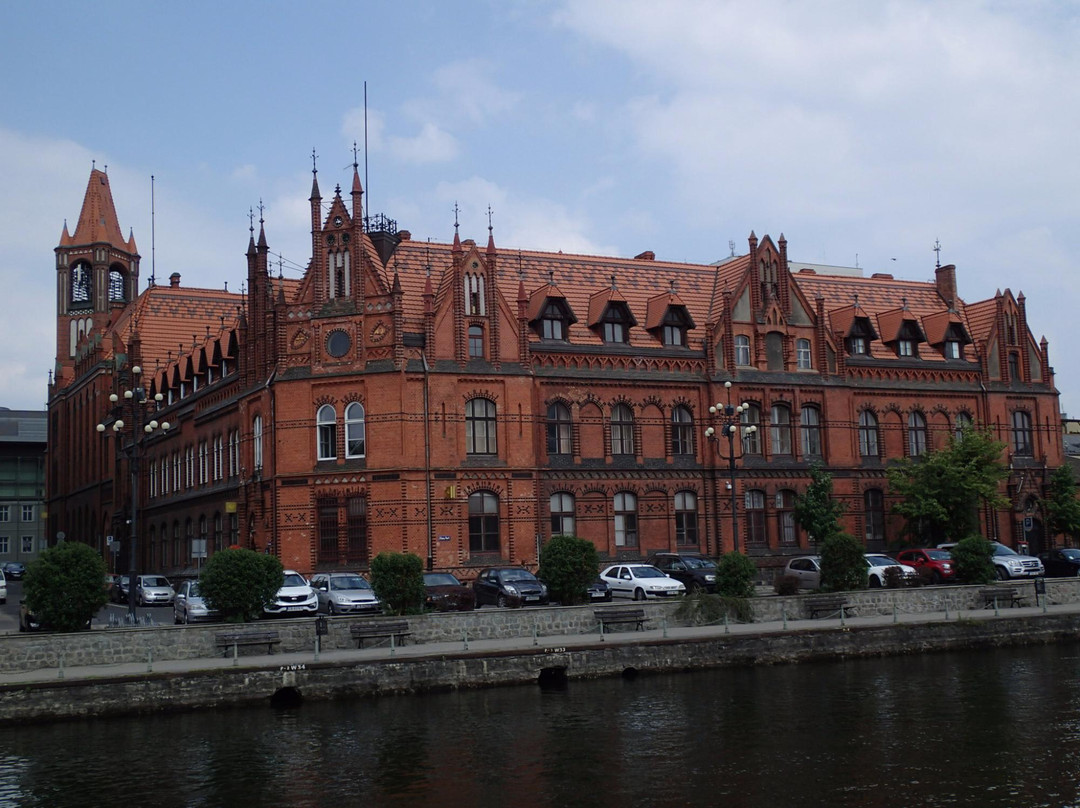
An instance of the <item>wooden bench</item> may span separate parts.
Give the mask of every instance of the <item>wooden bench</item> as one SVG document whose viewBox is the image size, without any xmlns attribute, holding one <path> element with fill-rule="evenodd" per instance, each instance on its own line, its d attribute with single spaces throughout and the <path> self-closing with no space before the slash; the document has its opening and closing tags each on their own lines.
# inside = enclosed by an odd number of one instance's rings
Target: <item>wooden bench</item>
<svg viewBox="0 0 1080 808">
<path fill-rule="evenodd" d="M 820 613 L 827 617 L 839 614 L 841 618 L 854 608 L 847 605 L 847 597 L 843 595 L 826 595 L 807 598 L 805 604 L 810 619 L 815 619 Z"/>
<path fill-rule="evenodd" d="M 643 608 L 635 608 L 608 607 L 594 610 L 594 614 L 600 625 L 602 634 L 610 625 L 619 624 L 635 624 L 638 631 L 643 630 L 646 619 Z"/>
<path fill-rule="evenodd" d="M 280 642 L 279 633 L 275 630 L 263 630 L 261 631 L 234 631 L 217 633 L 215 639 L 216 645 L 223 649 L 223 655 L 228 655 L 230 649 L 235 649 L 241 646 L 248 646 L 267 645 L 268 653 L 274 653 L 274 646 Z"/>
<path fill-rule="evenodd" d="M 408 620 L 394 620 L 392 621 L 367 621 L 360 623 L 356 623 L 350 626 L 350 634 L 358 643 L 357 648 L 363 648 L 364 640 L 380 638 L 393 638 L 396 642 L 404 644 L 405 640 L 410 634 Z"/>
<path fill-rule="evenodd" d="M 984 608 L 998 608 L 1000 604 L 1006 604 L 1011 607 L 1023 606 L 1026 596 L 1022 595 L 1015 587 L 991 586 L 979 589 L 979 597 L 983 599 L 984 603 Z"/>
</svg>

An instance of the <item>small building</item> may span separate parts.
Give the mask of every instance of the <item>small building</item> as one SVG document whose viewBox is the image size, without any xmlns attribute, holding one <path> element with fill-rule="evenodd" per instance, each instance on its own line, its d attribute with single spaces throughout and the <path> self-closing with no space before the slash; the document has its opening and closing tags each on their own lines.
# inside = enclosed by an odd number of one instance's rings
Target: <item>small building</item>
<svg viewBox="0 0 1080 808">
<path fill-rule="evenodd" d="M 13 560 L 29 564 L 47 545 L 45 501 L 46 413 L 42 411 L 12 410 L 0 407 L 0 565 Z"/>
</svg>

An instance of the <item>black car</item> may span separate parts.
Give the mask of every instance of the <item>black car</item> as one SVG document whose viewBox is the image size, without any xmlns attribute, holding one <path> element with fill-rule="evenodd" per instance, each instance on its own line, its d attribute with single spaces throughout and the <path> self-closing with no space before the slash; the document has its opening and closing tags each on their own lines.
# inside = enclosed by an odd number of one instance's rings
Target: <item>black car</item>
<svg viewBox="0 0 1080 808">
<path fill-rule="evenodd" d="M 715 592 L 717 566 L 712 559 L 699 553 L 690 553 L 660 552 L 650 556 L 646 563 L 659 568 L 670 577 L 680 581 L 684 584 L 688 593 L 699 591 Z"/>
<path fill-rule="evenodd" d="M 598 577 L 594 581 L 590 583 L 586 590 L 587 599 L 591 602 L 601 601 L 610 602 L 613 598 L 613 594 L 609 585 L 603 580 Z"/>
<path fill-rule="evenodd" d="M 1076 577 L 1080 572 L 1080 549 L 1066 548 L 1064 549 L 1056 549 L 1039 554 L 1038 558 L 1043 562 L 1045 569 L 1045 576 L 1050 577 Z"/>
<path fill-rule="evenodd" d="M 449 573 L 433 573 L 424 573 L 423 577 L 425 592 L 425 607 L 430 610 L 442 612 L 451 611 L 472 611 L 475 607 L 475 596 L 473 591 L 460 583 L 456 577 Z"/>
<path fill-rule="evenodd" d="M 486 603 L 501 606 L 546 605 L 549 600 L 547 587 L 529 570 L 522 568 L 488 568 L 481 571 L 473 585 L 477 608 Z"/>
<path fill-rule="evenodd" d="M 3 571 L 6 578 L 14 580 L 19 580 L 23 578 L 25 574 L 26 568 L 23 562 L 11 561 L 4 564 Z"/>
</svg>

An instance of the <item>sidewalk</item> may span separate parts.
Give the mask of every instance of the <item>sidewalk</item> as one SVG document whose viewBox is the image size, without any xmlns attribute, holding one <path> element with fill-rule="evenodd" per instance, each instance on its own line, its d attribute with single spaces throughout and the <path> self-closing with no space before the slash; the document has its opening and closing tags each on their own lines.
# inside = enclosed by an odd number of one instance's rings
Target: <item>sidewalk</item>
<svg viewBox="0 0 1080 808">
<path fill-rule="evenodd" d="M 595 648 L 603 644 L 618 645 L 648 644 L 720 637 L 724 635 L 745 636 L 777 634 L 788 632 L 822 632 L 898 624 L 913 625 L 959 620 L 991 620 L 1007 618 L 1033 618 L 1043 615 L 1080 615 L 1080 603 L 1058 605 L 994 609 L 908 614 L 823 618 L 693 627 L 653 627 L 644 631 L 621 630 L 613 632 L 570 635 L 528 636 L 506 639 L 478 640 L 368 647 L 361 649 L 332 649 L 316 655 L 313 651 L 254 655 L 173 660 L 41 669 L 0 675 L 0 687 L 36 683 L 74 682 L 113 679 L 127 679 L 222 670 L 298 670 L 313 667 L 345 667 L 361 662 L 416 660 L 426 658 L 471 658 L 510 653 L 538 653 L 562 651 L 573 648 Z"/>
</svg>

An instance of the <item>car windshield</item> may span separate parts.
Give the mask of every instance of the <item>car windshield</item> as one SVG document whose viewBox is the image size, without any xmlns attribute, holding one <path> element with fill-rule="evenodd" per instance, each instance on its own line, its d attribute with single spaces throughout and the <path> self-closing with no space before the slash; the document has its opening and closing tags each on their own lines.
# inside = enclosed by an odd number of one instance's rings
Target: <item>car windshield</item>
<svg viewBox="0 0 1080 808">
<path fill-rule="evenodd" d="M 865 556 L 869 565 L 874 567 L 893 566 L 899 564 L 896 560 L 886 556 Z"/>
<path fill-rule="evenodd" d="M 993 546 L 994 550 L 993 554 L 996 556 L 1011 556 L 1018 555 L 1014 550 L 1004 545 L 995 543 Z"/>
<path fill-rule="evenodd" d="M 1080 560 L 1080 550 L 1074 549 L 1065 549 L 1060 552 L 1067 559 L 1075 561 Z"/>
<path fill-rule="evenodd" d="M 152 576 L 144 576 L 142 579 L 142 585 L 149 587 L 169 587 L 169 584 L 168 580 L 162 577 Z"/>
<path fill-rule="evenodd" d="M 500 572 L 500 579 L 505 582 L 522 581 L 536 581 L 535 577 L 530 571 L 523 570 L 504 570 Z"/>
<path fill-rule="evenodd" d="M 708 559 L 693 557 L 683 557 L 683 560 L 689 569 L 715 569 L 715 563 Z"/>
<path fill-rule="evenodd" d="M 926 550 L 926 555 L 932 560 L 949 560 L 952 558 L 951 553 L 941 550 Z"/>
<path fill-rule="evenodd" d="M 199 585 L 197 582 L 193 582 L 190 586 L 188 593 L 189 597 L 199 597 Z"/>
<path fill-rule="evenodd" d="M 427 586 L 456 586 L 461 584 L 452 574 L 446 573 L 426 573 L 424 576 L 424 584 Z"/>
<path fill-rule="evenodd" d="M 289 573 L 284 576 L 284 580 L 283 587 L 297 587 L 306 585 L 305 579 L 297 573 Z"/>
<path fill-rule="evenodd" d="M 330 588 L 337 591 L 354 590 L 366 590 L 371 588 L 366 580 L 359 576 L 335 576 L 330 579 Z"/>
<path fill-rule="evenodd" d="M 630 569 L 634 577 L 639 578 L 663 578 L 668 577 L 660 570 L 651 566 L 640 566 L 638 567 L 631 567 Z"/>
</svg>

